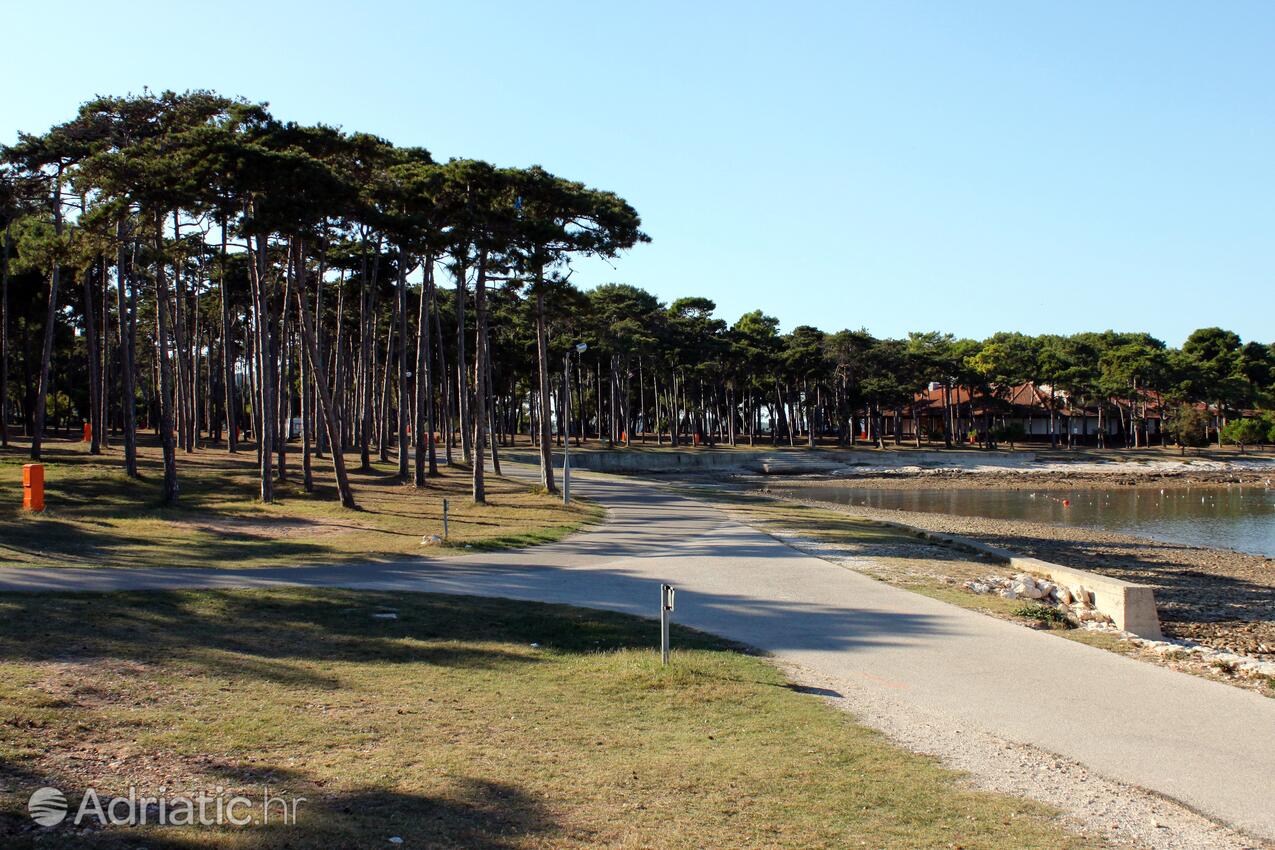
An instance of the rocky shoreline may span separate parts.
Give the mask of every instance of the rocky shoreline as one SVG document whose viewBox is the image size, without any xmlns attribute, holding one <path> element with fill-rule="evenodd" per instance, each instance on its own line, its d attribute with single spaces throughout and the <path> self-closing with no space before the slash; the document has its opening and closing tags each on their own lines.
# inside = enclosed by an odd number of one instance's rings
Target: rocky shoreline
<svg viewBox="0 0 1275 850">
<path fill-rule="evenodd" d="M 1275 486 L 1275 464 L 1269 469 L 1193 470 L 1189 467 L 1140 471 L 1125 469 L 1114 471 L 1074 470 L 1052 467 L 997 470 L 975 470 L 956 467 L 929 468 L 913 467 L 886 470 L 854 471 L 829 479 L 802 479 L 802 486 L 852 486 L 865 489 L 963 489 L 970 488 L 1034 490 L 1099 489 L 1149 487 L 1165 488 L 1222 487 L 1238 485 L 1259 486 Z"/>
<path fill-rule="evenodd" d="M 1096 530 L 1016 520 L 993 519 L 842 505 L 786 495 L 782 486 L 771 485 L 758 492 L 871 519 L 900 523 L 932 531 L 966 536 L 1047 561 L 1088 570 L 1153 587 L 1165 637 L 1197 643 L 1221 651 L 1265 661 L 1275 661 L 1275 559 L 1225 550 L 1201 548 Z M 1035 477 L 1025 483 L 1020 472 L 1013 474 L 1021 487 L 1041 488 Z M 1161 485 L 1144 477 L 1139 482 L 1142 486 Z M 828 483 L 844 487 L 845 478 Z M 1111 486 L 1110 479 L 1103 479 L 1102 486 Z M 813 482 L 802 480 L 803 489 Z M 978 486 L 1007 486 L 990 483 Z"/>
</svg>

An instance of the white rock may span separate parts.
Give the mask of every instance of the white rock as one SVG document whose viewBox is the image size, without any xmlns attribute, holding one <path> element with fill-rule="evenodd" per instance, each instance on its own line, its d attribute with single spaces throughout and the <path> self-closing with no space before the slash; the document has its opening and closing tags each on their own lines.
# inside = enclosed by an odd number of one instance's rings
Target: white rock
<svg viewBox="0 0 1275 850">
<path fill-rule="evenodd" d="M 1012 588 L 1001 589 L 1000 593 L 1001 597 L 1012 600 L 1019 598 L 1018 593 Z"/>
<path fill-rule="evenodd" d="M 1088 605 L 1091 600 L 1089 592 L 1083 585 L 1078 585 L 1069 589 L 1074 600 L 1080 603 Z"/>
<path fill-rule="evenodd" d="M 441 536 L 437 534 L 430 534 L 421 538 L 421 545 L 432 546 L 441 545 L 443 541 Z"/>
<path fill-rule="evenodd" d="M 1071 592 L 1065 587 L 1057 584 L 1053 589 L 1051 596 L 1059 603 L 1063 605 L 1069 605 L 1073 600 Z"/>
<path fill-rule="evenodd" d="M 1025 582 L 1017 582 L 1012 589 L 1017 595 L 1024 598 L 1033 599 L 1040 599 L 1043 595 L 1040 589 L 1033 584 Z"/>
</svg>

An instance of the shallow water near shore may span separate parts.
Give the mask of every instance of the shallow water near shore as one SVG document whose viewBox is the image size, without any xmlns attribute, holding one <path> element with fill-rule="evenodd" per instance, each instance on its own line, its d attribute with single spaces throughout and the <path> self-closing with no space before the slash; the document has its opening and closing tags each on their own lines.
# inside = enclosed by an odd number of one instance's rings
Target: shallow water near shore
<svg viewBox="0 0 1275 850">
<path fill-rule="evenodd" d="M 1232 550 L 1275 558 L 1275 489 L 1259 486 L 1166 489 L 1144 488 L 1054 490 L 1044 491 L 975 488 L 891 490 L 833 486 L 784 486 L 784 492 L 798 498 L 883 509 L 1050 523 L 1129 534 L 1171 543 Z"/>
</svg>

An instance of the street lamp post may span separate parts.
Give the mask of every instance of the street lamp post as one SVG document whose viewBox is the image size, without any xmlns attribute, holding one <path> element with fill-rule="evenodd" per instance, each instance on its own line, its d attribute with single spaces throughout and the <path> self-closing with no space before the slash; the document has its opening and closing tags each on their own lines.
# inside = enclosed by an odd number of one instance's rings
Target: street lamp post
<svg viewBox="0 0 1275 850">
<path fill-rule="evenodd" d="M 564 355 L 564 381 L 565 393 L 563 414 L 564 430 L 564 453 L 562 497 L 564 507 L 570 504 L 570 467 L 569 454 L 571 435 L 571 410 L 570 359 L 571 351 L 570 347 Z M 582 342 L 574 345 L 574 349 L 579 355 L 587 350 L 587 344 Z"/>
</svg>

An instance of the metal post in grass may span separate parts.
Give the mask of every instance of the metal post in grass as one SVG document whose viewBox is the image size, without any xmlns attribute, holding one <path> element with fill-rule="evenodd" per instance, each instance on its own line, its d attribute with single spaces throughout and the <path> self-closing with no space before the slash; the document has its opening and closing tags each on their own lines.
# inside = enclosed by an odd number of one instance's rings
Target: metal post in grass
<svg viewBox="0 0 1275 850">
<path fill-rule="evenodd" d="M 448 519 L 449 503 L 447 498 L 444 498 L 442 504 L 443 534 L 443 539 L 448 540 Z"/>
<path fill-rule="evenodd" d="M 670 648 L 669 626 L 670 614 L 674 609 L 675 588 L 668 584 L 661 584 L 660 611 L 661 641 L 661 656 L 662 666 L 667 666 L 669 662 Z"/>
</svg>

